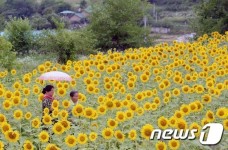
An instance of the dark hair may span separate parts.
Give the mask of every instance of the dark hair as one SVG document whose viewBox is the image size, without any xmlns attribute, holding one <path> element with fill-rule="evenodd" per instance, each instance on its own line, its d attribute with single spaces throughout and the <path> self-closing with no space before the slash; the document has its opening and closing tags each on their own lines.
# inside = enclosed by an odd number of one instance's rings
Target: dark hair
<svg viewBox="0 0 228 150">
<path fill-rule="evenodd" d="M 45 86 L 47 87 L 43 88 L 42 93 L 45 94 L 47 92 L 51 91 L 52 87 L 53 88 L 55 87 L 51 85 L 47 85 Z"/>
<path fill-rule="evenodd" d="M 72 97 L 77 93 L 79 92 L 77 91 L 71 91 L 70 93 L 70 97 Z"/>
</svg>

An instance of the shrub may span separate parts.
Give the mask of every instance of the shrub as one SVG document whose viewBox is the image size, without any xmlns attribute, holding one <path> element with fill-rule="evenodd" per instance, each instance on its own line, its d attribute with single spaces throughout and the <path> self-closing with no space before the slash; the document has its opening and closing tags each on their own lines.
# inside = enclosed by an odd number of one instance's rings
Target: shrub
<svg viewBox="0 0 228 150">
<path fill-rule="evenodd" d="M 9 72 L 15 64 L 16 56 L 16 54 L 15 53 L 11 51 L 12 47 L 12 44 L 8 41 L 2 37 L 0 37 L 0 68 L 4 68 L 8 70 Z"/>
<path fill-rule="evenodd" d="M 5 30 L 6 36 L 7 39 L 11 42 L 13 46 L 13 50 L 17 52 L 17 54 L 27 54 L 29 53 L 30 45 L 31 47 L 32 35 L 31 26 L 28 19 L 16 18 L 14 18 L 7 22 Z"/>
</svg>

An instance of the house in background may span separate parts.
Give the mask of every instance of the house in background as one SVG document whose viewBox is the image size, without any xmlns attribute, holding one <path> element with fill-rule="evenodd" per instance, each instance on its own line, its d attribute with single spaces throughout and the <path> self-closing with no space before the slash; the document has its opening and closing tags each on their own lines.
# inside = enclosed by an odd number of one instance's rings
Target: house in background
<svg viewBox="0 0 228 150">
<path fill-rule="evenodd" d="M 85 10 L 80 9 L 82 8 L 78 8 L 76 12 L 68 10 L 67 10 L 60 12 L 60 17 L 61 15 L 63 19 L 70 24 L 70 28 L 73 29 L 75 29 L 76 27 L 76 29 L 85 27 L 88 23 L 88 19 L 89 13 Z"/>
</svg>

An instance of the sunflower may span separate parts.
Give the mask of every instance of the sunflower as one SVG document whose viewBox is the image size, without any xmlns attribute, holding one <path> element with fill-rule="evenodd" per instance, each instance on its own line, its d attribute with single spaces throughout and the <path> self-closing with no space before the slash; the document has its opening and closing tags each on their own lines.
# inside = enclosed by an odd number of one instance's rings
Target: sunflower
<svg viewBox="0 0 228 150">
<path fill-rule="evenodd" d="M 159 128 L 164 129 L 166 129 L 167 128 L 169 124 L 168 119 L 163 116 L 162 116 L 160 117 L 159 118 L 157 122 L 159 127 Z"/>
<path fill-rule="evenodd" d="M 76 81 L 74 80 L 73 79 L 70 83 L 71 87 L 75 87 L 76 85 Z"/>
<path fill-rule="evenodd" d="M 102 72 L 103 71 L 106 69 L 104 64 L 99 64 L 97 67 L 98 70 Z"/>
<path fill-rule="evenodd" d="M 110 99 L 108 99 L 105 103 L 107 109 L 111 109 L 115 108 L 114 102 Z"/>
<path fill-rule="evenodd" d="M 180 145 L 180 142 L 177 140 L 172 139 L 172 141 L 171 139 L 168 143 L 168 145 L 171 150 L 175 150 L 179 149 Z"/>
<path fill-rule="evenodd" d="M 109 83 L 105 83 L 104 86 L 105 90 L 109 91 L 110 89 L 111 91 L 112 85 Z"/>
<path fill-rule="evenodd" d="M 41 94 L 38 95 L 38 98 L 39 102 L 42 102 L 44 96 L 45 95 L 41 93 Z"/>
<path fill-rule="evenodd" d="M 10 142 L 14 143 L 18 141 L 20 136 L 20 135 L 18 131 L 8 130 L 10 131 L 5 132 L 5 134 L 4 134 L 6 139 Z"/>
<path fill-rule="evenodd" d="M 137 131 L 133 129 L 131 130 L 130 130 L 128 134 L 128 138 L 133 141 L 136 140 L 137 136 Z"/>
<path fill-rule="evenodd" d="M 91 84 L 87 85 L 87 92 L 91 94 L 93 94 L 95 90 L 95 85 L 94 84 Z"/>
<path fill-rule="evenodd" d="M 24 77 L 23 78 L 23 83 L 28 84 L 32 81 L 31 80 L 30 77 L 26 76 Z"/>
<path fill-rule="evenodd" d="M 74 147 L 76 145 L 77 139 L 76 137 L 72 135 L 68 135 L 65 139 L 65 142 L 68 147 Z"/>
<path fill-rule="evenodd" d="M 187 122 L 183 119 L 177 119 L 176 126 L 177 129 L 187 129 Z"/>
<path fill-rule="evenodd" d="M 82 116 L 84 111 L 84 109 L 83 105 L 79 104 L 78 104 L 74 106 L 72 110 L 72 114 L 75 116 Z"/>
<path fill-rule="evenodd" d="M 28 88 L 23 88 L 23 94 L 26 96 L 30 95 L 30 89 Z"/>
<path fill-rule="evenodd" d="M 152 104 L 151 102 L 151 110 L 154 111 L 157 109 L 158 105 L 157 104 L 153 102 Z"/>
<path fill-rule="evenodd" d="M 13 88 L 16 89 L 20 89 L 21 87 L 21 83 L 17 81 L 13 84 Z"/>
<path fill-rule="evenodd" d="M 52 118 L 49 114 L 45 114 L 42 119 L 42 122 L 46 125 L 51 125 L 52 123 Z"/>
<path fill-rule="evenodd" d="M 197 132 L 195 134 L 196 137 L 199 137 L 201 132 L 199 131 L 201 131 L 201 127 L 198 123 L 194 122 L 190 125 L 189 129 L 193 130 L 191 129 L 197 129 Z"/>
<path fill-rule="evenodd" d="M 149 140 L 150 137 L 153 130 L 153 126 L 149 124 L 144 125 L 141 129 L 141 136 L 146 139 Z"/>
<path fill-rule="evenodd" d="M 125 113 L 125 116 L 128 118 L 126 119 L 130 119 L 133 118 L 134 114 L 135 113 L 131 110 L 127 110 Z"/>
<path fill-rule="evenodd" d="M 125 136 L 120 130 L 116 130 L 118 131 L 115 131 L 114 135 L 119 142 L 124 142 L 125 138 Z"/>
<path fill-rule="evenodd" d="M 13 115 L 16 120 L 21 120 L 23 116 L 23 112 L 19 109 L 14 111 L 14 115 Z"/>
<path fill-rule="evenodd" d="M 66 89 L 62 88 L 59 88 L 57 91 L 58 95 L 62 97 L 66 95 Z"/>
<path fill-rule="evenodd" d="M 61 135 L 65 130 L 64 126 L 59 122 L 58 122 L 53 125 L 52 130 L 54 133 L 54 134 Z"/>
<path fill-rule="evenodd" d="M 32 122 L 32 127 L 37 128 L 39 128 L 41 123 L 39 117 L 38 119 L 37 117 L 33 119 Z"/>
<path fill-rule="evenodd" d="M 144 110 L 148 111 L 151 110 L 151 103 L 147 102 L 146 103 L 145 102 L 143 106 Z"/>
<path fill-rule="evenodd" d="M 212 99 L 210 95 L 208 94 L 204 94 L 202 97 L 203 104 L 204 103 L 210 103 Z"/>
<path fill-rule="evenodd" d="M 13 104 L 14 106 L 18 106 L 20 104 L 21 98 L 17 96 L 14 96 L 12 99 Z"/>
<path fill-rule="evenodd" d="M 222 108 L 218 108 L 216 114 L 219 118 L 223 119 L 227 117 L 228 117 L 228 109 L 225 107 L 220 107 Z"/>
<path fill-rule="evenodd" d="M 61 149 L 54 144 L 48 144 L 45 149 L 46 150 L 59 150 Z"/>
<path fill-rule="evenodd" d="M 210 110 L 208 110 L 206 114 L 206 118 L 209 120 L 211 121 L 209 122 L 213 122 L 215 119 L 214 113 Z"/>
<path fill-rule="evenodd" d="M 140 92 L 136 94 L 135 97 L 136 100 L 140 101 L 144 99 L 144 95 Z"/>
<path fill-rule="evenodd" d="M 4 94 L 5 99 L 11 99 L 13 97 L 13 93 L 10 91 L 5 91 L 5 96 Z"/>
<path fill-rule="evenodd" d="M 41 73 L 43 73 L 45 70 L 45 66 L 43 65 L 39 65 L 38 67 L 38 71 Z"/>
<path fill-rule="evenodd" d="M 144 109 L 142 107 L 138 107 L 136 111 L 136 113 L 140 116 L 144 114 Z"/>
<path fill-rule="evenodd" d="M 4 100 L 3 105 L 3 109 L 8 110 L 12 107 L 12 104 L 10 100 Z"/>
<path fill-rule="evenodd" d="M 0 150 L 4 150 L 4 144 L 1 140 L 0 143 Z"/>
<path fill-rule="evenodd" d="M 125 99 L 125 101 L 124 99 L 121 103 L 121 105 L 128 107 L 126 106 L 131 105 L 129 101 Z"/>
<path fill-rule="evenodd" d="M 49 140 L 49 135 L 47 131 L 41 131 L 38 136 L 39 140 L 43 143 L 50 141 Z"/>
<path fill-rule="evenodd" d="M 211 122 L 210 121 L 208 118 L 203 118 L 201 121 L 201 125 L 203 126 Z"/>
<path fill-rule="evenodd" d="M 65 130 L 66 131 L 70 129 L 71 124 L 72 123 L 66 120 L 60 120 L 60 124 L 61 123 Z"/>
<path fill-rule="evenodd" d="M 160 98 L 159 97 L 155 97 L 153 101 L 155 103 L 158 105 L 160 104 Z"/>
<path fill-rule="evenodd" d="M 93 132 L 92 131 L 89 135 L 90 142 L 91 141 L 95 141 L 97 138 L 97 133 Z"/>
<path fill-rule="evenodd" d="M 102 135 L 107 141 L 107 139 L 111 139 L 113 137 L 114 131 L 110 128 L 106 128 L 102 130 Z"/>
<path fill-rule="evenodd" d="M 102 115 L 106 113 L 107 109 L 108 108 L 104 105 L 99 105 L 101 106 L 98 106 L 97 110 L 99 114 L 103 114 Z"/>
<path fill-rule="evenodd" d="M 81 144 L 86 144 L 88 140 L 88 138 L 86 134 L 80 133 L 79 132 L 77 139 L 78 143 Z"/>
<path fill-rule="evenodd" d="M 189 105 L 183 104 L 182 106 L 181 104 L 180 111 L 181 111 L 185 114 L 183 115 L 187 115 L 191 112 L 190 111 Z"/>
<path fill-rule="evenodd" d="M 192 105 L 196 105 L 196 110 L 199 111 L 201 111 L 203 108 L 203 104 L 198 100 L 192 103 L 190 103 L 190 106 L 191 110 L 195 110 L 193 109 L 195 106 Z"/>
<path fill-rule="evenodd" d="M 89 108 L 85 108 L 84 112 L 84 116 L 88 118 L 92 118 L 94 113 L 94 111 L 92 107 L 87 107 Z"/>
<path fill-rule="evenodd" d="M 149 80 L 149 76 L 145 75 L 147 74 L 142 74 L 140 77 L 141 81 L 144 83 L 145 83 Z"/>
<path fill-rule="evenodd" d="M 171 117 L 170 117 L 168 121 L 169 121 L 169 126 L 174 127 L 175 127 L 177 120 L 177 118 L 173 116 Z"/>
<path fill-rule="evenodd" d="M 188 85 L 184 85 L 183 87 L 182 85 L 182 92 L 186 94 L 189 93 L 190 93 L 191 89 Z"/>
<path fill-rule="evenodd" d="M 196 85 L 195 89 L 196 93 L 198 93 L 199 94 L 204 92 L 204 87 L 201 85 Z"/>
<path fill-rule="evenodd" d="M 54 109 L 52 112 L 52 114 L 51 114 L 53 118 L 58 118 L 59 114 L 59 110 L 58 109 Z"/>
<path fill-rule="evenodd" d="M 177 88 L 175 88 L 172 92 L 172 94 L 176 97 L 180 95 L 180 90 Z"/>
<path fill-rule="evenodd" d="M 26 120 L 29 120 L 32 116 L 31 112 L 26 112 L 24 116 Z"/>
<path fill-rule="evenodd" d="M 63 109 L 63 111 L 62 109 L 59 113 L 59 115 L 62 119 L 66 119 L 67 118 L 69 114 L 68 115 L 68 111 Z"/>
<path fill-rule="evenodd" d="M 33 150 L 34 148 L 34 147 L 31 141 L 27 140 L 25 140 L 23 145 L 24 149 L 25 150 Z"/>
<path fill-rule="evenodd" d="M 121 111 L 118 111 L 116 114 L 116 120 L 120 122 L 121 122 L 125 121 L 126 117 L 125 113 Z"/>
<path fill-rule="evenodd" d="M 127 83 L 128 89 L 134 89 L 135 87 L 135 83 L 132 81 L 128 81 Z"/>
<path fill-rule="evenodd" d="M 162 141 L 158 141 L 156 144 L 156 150 L 166 150 L 167 149 L 167 145 Z"/>
<path fill-rule="evenodd" d="M 63 100 L 62 102 L 62 106 L 66 109 L 70 107 L 70 101 L 68 100 Z"/>
<path fill-rule="evenodd" d="M 6 133 L 6 132 L 11 130 L 11 125 L 9 123 L 5 122 L 1 123 L 1 129 L 2 133 Z"/>
<path fill-rule="evenodd" d="M 12 75 L 15 75 L 17 73 L 15 69 L 12 69 L 11 72 Z"/>
<path fill-rule="evenodd" d="M 36 94 L 40 93 L 40 88 L 36 86 L 34 87 L 33 88 L 33 93 Z"/>
<path fill-rule="evenodd" d="M 184 114 L 182 111 L 176 110 L 174 114 L 174 118 L 175 117 L 179 119 L 183 118 Z"/>
<path fill-rule="evenodd" d="M 0 97 L 3 97 L 5 92 L 4 89 L 0 88 Z"/>
<path fill-rule="evenodd" d="M 116 109 L 120 109 L 122 105 L 123 104 L 119 101 L 118 100 L 114 101 L 114 104 Z"/>
<path fill-rule="evenodd" d="M 223 125 L 225 130 L 228 130 L 228 119 L 224 119 L 226 120 L 223 120 Z"/>
<path fill-rule="evenodd" d="M 47 108 L 44 108 L 43 113 L 45 114 L 49 114 L 49 108 L 45 107 Z"/>
<path fill-rule="evenodd" d="M 107 123 L 108 127 L 112 128 L 113 129 L 117 127 L 118 126 L 118 122 L 116 120 L 112 119 L 108 119 Z"/>
</svg>

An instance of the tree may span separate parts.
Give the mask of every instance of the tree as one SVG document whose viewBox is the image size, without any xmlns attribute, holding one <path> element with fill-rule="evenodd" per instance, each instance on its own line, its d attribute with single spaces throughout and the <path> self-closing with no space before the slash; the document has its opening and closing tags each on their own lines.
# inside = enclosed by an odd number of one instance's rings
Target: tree
<svg viewBox="0 0 228 150">
<path fill-rule="evenodd" d="M 32 16 L 36 11 L 38 4 L 36 1 L 32 0 L 6 0 L 4 4 L 3 10 L 2 8 L 0 12 L 6 17 L 11 16 L 15 17 L 19 17 L 23 18 Z"/>
<path fill-rule="evenodd" d="M 15 64 L 16 56 L 16 54 L 15 53 L 11 51 L 12 47 L 12 44 L 8 41 L 2 37 L 0 37 L 0 67 L 5 68 L 9 71 L 12 69 Z"/>
<path fill-rule="evenodd" d="M 85 7 L 86 9 L 87 4 L 86 0 L 81 0 L 80 5 L 80 7 L 84 9 Z"/>
<path fill-rule="evenodd" d="M 17 52 L 17 54 L 28 54 L 31 46 L 32 38 L 31 26 L 28 19 L 26 18 L 27 19 L 18 18 L 20 19 L 14 18 L 7 22 L 5 30 L 6 38 L 11 42 L 13 46 L 13 50 Z"/>
<path fill-rule="evenodd" d="M 120 50 L 123 50 L 130 47 L 137 47 L 146 45 L 146 38 L 149 42 L 149 29 L 140 26 L 140 21 L 141 23 L 143 18 L 147 13 L 150 6 L 149 2 L 138 0 L 105 0 L 92 9 L 92 13 L 90 19 L 91 25 L 90 23 L 89 27 L 93 32 L 96 36 L 98 40 L 97 44 L 97 48 L 101 48 L 102 50 L 106 50 L 116 48 Z"/>
<path fill-rule="evenodd" d="M 200 5 L 196 8 L 196 13 L 197 17 L 196 18 L 193 22 L 192 26 L 194 30 L 199 34 L 197 35 L 201 35 L 205 33 L 210 33 L 214 31 L 217 31 L 221 33 L 226 33 L 224 32 L 228 30 L 228 0 L 207 0 L 203 0 Z"/>
<path fill-rule="evenodd" d="M 69 60 L 73 60 L 78 56 L 75 54 L 86 54 L 95 52 L 93 50 L 95 46 L 96 41 L 94 36 L 91 31 L 90 31 L 86 29 L 71 31 L 64 29 L 64 23 L 60 23 L 55 20 L 52 20 L 56 23 L 57 29 L 55 33 L 54 33 L 50 31 L 46 34 L 46 38 L 44 38 L 42 43 L 46 50 L 47 50 L 51 52 L 57 53 L 58 57 L 58 62 L 61 63 L 66 63 L 68 59 Z"/>
<path fill-rule="evenodd" d="M 63 1 L 57 0 L 43 0 L 40 5 L 39 10 L 40 13 L 43 14 L 58 13 L 64 10 L 69 10 L 71 9 L 71 5 Z"/>
</svg>

